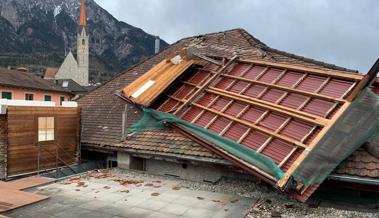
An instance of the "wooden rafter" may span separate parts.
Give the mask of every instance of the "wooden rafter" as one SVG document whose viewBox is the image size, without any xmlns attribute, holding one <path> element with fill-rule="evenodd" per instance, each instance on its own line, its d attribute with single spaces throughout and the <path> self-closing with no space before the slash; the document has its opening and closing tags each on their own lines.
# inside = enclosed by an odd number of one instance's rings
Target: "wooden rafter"
<svg viewBox="0 0 379 218">
<path fill-rule="evenodd" d="M 352 91 L 350 95 L 348 96 L 347 100 L 351 102 L 352 101 L 358 96 L 362 89 L 374 83 L 377 79 L 377 75 L 379 71 L 379 59 L 377 59 L 377 60 L 370 70 L 367 75 L 364 76 L 362 80 L 358 83 Z"/>
<path fill-rule="evenodd" d="M 345 100 L 338 98 L 333 98 L 325 95 L 309 92 L 296 89 L 273 84 L 260 81 L 253 80 L 237 76 L 229 75 L 222 75 L 222 77 L 231 78 L 229 79 L 234 79 L 247 82 L 253 84 L 255 84 L 265 86 L 270 88 L 274 88 L 292 93 L 295 93 L 313 97 L 329 101 L 345 102 Z"/>
<path fill-rule="evenodd" d="M 290 167 L 286 172 L 284 176 L 279 180 L 277 184 L 279 188 L 284 188 L 286 185 L 291 176 L 294 172 L 300 163 L 307 157 L 309 153 L 318 143 L 330 129 L 333 125 L 345 111 L 350 105 L 351 103 L 347 101 L 341 107 L 333 117 L 331 121 L 328 125 L 324 127 L 308 146 Z M 301 140 L 304 141 L 306 140 Z"/>
<path fill-rule="evenodd" d="M 229 60 L 226 64 L 220 67 L 220 69 L 218 69 L 216 73 L 215 73 L 210 77 L 208 78 L 206 82 L 197 89 L 192 95 L 192 96 L 187 99 L 174 113 L 174 115 L 178 115 L 178 113 L 190 103 L 205 89 L 216 79 L 219 77 L 222 72 L 223 72 L 238 59 L 238 56 L 235 56 Z"/>
<path fill-rule="evenodd" d="M 283 136 L 275 132 L 261 127 L 254 123 L 254 124 L 243 120 L 239 118 L 234 117 L 215 110 L 196 103 L 192 103 L 192 105 L 204 110 L 215 114 L 222 117 L 226 118 L 230 120 L 249 127 L 262 132 L 266 133 L 266 134 L 274 136 L 274 137 L 285 141 L 291 144 L 293 144 L 299 147 L 305 148 L 308 146 L 300 142 L 295 141 L 292 139 L 285 136 Z M 167 96 L 167 97 L 175 100 L 184 103 L 184 101 L 175 97 L 168 95 Z"/>
<path fill-rule="evenodd" d="M 246 103 L 262 107 L 262 108 L 270 110 L 288 115 L 299 119 L 310 123 L 318 125 L 323 126 L 327 125 L 330 121 L 324 118 L 314 115 L 306 113 L 301 111 L 297 111 L 289 109 L 283 106 L 277 105 L 273 103 L 266 102 L 258 99 L 255 99 L 234 93 L 215 88 L 211 88 L 206 90 L 204 90 L 210 93 L 216 94 Z"/>
</svg>

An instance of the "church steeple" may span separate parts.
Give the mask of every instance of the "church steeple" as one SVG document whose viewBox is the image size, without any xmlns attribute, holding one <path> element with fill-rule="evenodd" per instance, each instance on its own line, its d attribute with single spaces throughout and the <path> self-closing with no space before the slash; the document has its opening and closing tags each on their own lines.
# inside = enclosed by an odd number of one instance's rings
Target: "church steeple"
<svg viewBox="0 0 379 218">
<path fill-rule="evenodd" d="M 81 3 L 80 18 L 79 23 L 80 27 L 85 27 L 87 26 L 86 9 L 85 0 L 82 0 Z"/>
<path fill-rule="evenodd" d="M 89 37 L 87 25 L 86 10 L 86 0 L 82 0 L 81 3 L 80 15 L 79 20 L 79 29 L 77 37 L 77 58 L 79 74 L 80 80 L 79 84 L 83 86 L 88 86 L 89 80 Z"/>
</svg>

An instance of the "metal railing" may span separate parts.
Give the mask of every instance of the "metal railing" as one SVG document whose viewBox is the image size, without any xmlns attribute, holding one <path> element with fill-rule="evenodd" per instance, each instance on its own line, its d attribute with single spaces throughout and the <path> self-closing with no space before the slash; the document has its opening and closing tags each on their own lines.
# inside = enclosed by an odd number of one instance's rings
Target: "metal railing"
<svg viewBox="0 0 379 218">
<path fill-rule="evenodd" d="M 70 169 L 74 174 L 78 173 L 70 166 L 74 165 L 71 163 L 76 163 L 79 161 L 78 158 L 78 154 L 76 151 L 74 154 L 70 153 L 63 148 L 58 145 L 59 144 L 56 144 L 52 145 L 38 145 L 38 153 L 37 164 L 38 176 L 41 172 L 45 172 L 51 170 L 55 170 L 56 175 L 55 176 L 57 179 L 60 173 L 64 175 L 64 176 L 68 176 L 60 169 L 63 167 Z M 48 168 L 50 167 L 41 167 L 45 165 L 53 164 L 54 162 L 54 167 Z M 55 146 L 55 150 L 54 152 L 50 151 L 52 146 Z M 47 156 L 43 154 L 48 154 Z M 41 153 L 44 152 L 46 153 Z"/>
</svg>

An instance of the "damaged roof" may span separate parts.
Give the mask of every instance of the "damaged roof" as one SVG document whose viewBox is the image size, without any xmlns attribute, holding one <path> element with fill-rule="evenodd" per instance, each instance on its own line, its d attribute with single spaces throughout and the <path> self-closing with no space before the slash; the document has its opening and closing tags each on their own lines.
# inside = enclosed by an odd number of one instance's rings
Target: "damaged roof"
<svg viewBox="0 0 379 218">
<path fill-rule="evenodd" d="M 125 102 L 114 94 L 138 78 L 164 59 L 171 56 L 182 49 L 190 46 L 198 48 L 202 52 L 211 55 L 230 57 L 235 53 L 240 56 L 252 60 L 267 60 L 276 63 L 284 63 L 328 71 L 340 71 L 353 73 L 355 71 L 333 65 L 284 52 L 270 48 L 242 29 L 234 29 L 225 31 L 190 37 L 182 39 L 171 45 L 157 54 L 136 65 L 130 69 L 121 73 L 110 81 L 98 87 L 84 97 L 77 101 L 82 108 L 82 117 L 83 127 L 81 139 L 82 143 L 102 145 L 110 145 L 121 141 L 123 137 L 123 132 L 122 128 L 123 124 L 122 114 L 128 109 L 128 119 L 125 126 L 129 126 L 137 121 L 140 116 L 139 110 L 130 105 L 125 108 Z"/>
<path fill-rule="evenodd" d="M 363 77 L 347 69 L 271 49 L 241 29 L 229 31 L 188 38 L 179 41 L 155 56 L 138 65 L 95 90 L 80 100 L 79 104 L 83 107 L 83 143 L 114 146 L 122 141 L 124 133 L 122 126 L 127 127 L 136 122 L 140 116 L 137 108 L 132 105 L 125 106 L 125 102 L 118 98 L 114 94 L 125 87 L 138 77 L 156 66 L 184 48 L 195 47 L 203 54 L 215 57 L 231 57 L 236 54 L 243 60 L 233 64 L 232 69 L 215 77 L 214 84 L 202 90 L 202 83 L 213 76 L 218 69 L 211 65 L 203 69 L 196 69 L 195 74 L 181 75 L 180 83 L 174 83 L 161 99 L 156 101 L 153 107 L 165 112 L 181 111 L 180 117 L 240 143 L 271 158 L 284 172 L 291 171 L 297 159 L 316 144 L 318 136 L 328 129 L 349 103 L 345 99 Z M 312 186 L 302 190 L 306 198 L 318 187 Z M 134 96 L 126 95 L 132 102 L 138 102 L 138 96 Z M 152 97 L 146 104 L 140 102 L 140 105 L 149 106 L 156 97 Z M 195 92 L 197 97 L 191 97 Z M 269 178 L 275 183 L 275 179 Z M 163 92 L 162 88 L 159 93 Z"/>
<path fill-rule="evenodd" d="M 182 69 L 174 71 L 179 67 L 172 66 L 159 73 L 163 78 L 172 74 L 181 75 L 175 82 L 168 79 L 161 82 L 171 86 L 164 92 L 153 87 L 146 88 L 142 92 L 153 92 L 157 96 L 146 100 L 150 102 L 155 101 L 152 107 L 160 111 L 174 114 L 178 118 L 212 132 L 206 136 L 196 130 L 187 128 L 187 124 L 178 123 L 179 128 L 198 139 L 205 141 L 206 147 L 226 158 L 252 173 L 260 174 L 262 179 L 275 184 L 284 190 L 295 176 L 296 180 L 295 187 L 289 189 L 296 189 L 298 193 L 292 193 L 299 200 L 306 200 L 323 180 L 321 175 L 327 176 L 338 164 L 350 154 L 348 148 L 361 145 L 331 144 L 330 140 L 336 139 L 337 134 L 340 138 L 343 133 L 352 134 L 352 128 L 346 129 L 337 127 L 348 124 L 350 117 L 348 110 L 353 100 L 371 77 L 374 82 L 377 68 L 366 76 L 324 71 L 284 64 L 277 64 L 269 62 L 246 60 L 240 60 L 235 56 L 229 60 L 223 62 L 220 66 L 210 63 L 203 67 L 196 67 L 183 73 Z M 133 87 L 145 87 L 147 83 L 154 83 L 154 75 L 149 76 L 149 72 L 159 70 L 168 60 L 164 60 L 142 77 L 147 76 L 147 82 L 143 83 L 137 80 L 123 90 Z M 245 147 L 263 156 L 253 160 L 234 150 L 238 147 Z M 239 144 L 229 145 L 230 149 L 209 138 L 213 133 Z M 128 95 L 123 95 L 132 102 L 141 102 L 140 96 Z M 329 160 L 326 149 L 333 149 L 333 160 Z M 268 162 L 262 157 L 268 157 L 274 164 L 270 163 L 266 166 L 260 165 Z M 318 168 L 311 165 L 319 163 L 319 161 L 327 161 Z M 374 117 L 361 116 L 363 122 Z M 337 151 L 334 147 L 345 146 Z M 376 116 L 378 112 L 374 110 L 372 115 Z M 168 120 L 158 120 L 162 122 L 171 122 Z M 151 106 L 141 103 L 143 107 Z M 283 172 L 283 178 L 278 170 Z M 253 159 L 256 154 L 251 154 Z M 373 127 L 377 126 L 374 122 Z"/>
<path fill-rule="evenodd" d="M 143 131 L 134 133 L 121 143 L 112 145 L 115 147 L 126 148 L 128 151 L 149 154 L 160 155 L 164 155 L 171 154 L 172 156 L 179 155 L 184 155 L 187 157 L 192 157 L 201 160 L 201 158 L 208 158 L 213 159 L 213 162 L 218 162 L 215 160 L 221 160 L 221 157 L 212 152 L 188 138 L 184 136 L 173 128 L 166 128 L 164 129 Z"/>
</svg>

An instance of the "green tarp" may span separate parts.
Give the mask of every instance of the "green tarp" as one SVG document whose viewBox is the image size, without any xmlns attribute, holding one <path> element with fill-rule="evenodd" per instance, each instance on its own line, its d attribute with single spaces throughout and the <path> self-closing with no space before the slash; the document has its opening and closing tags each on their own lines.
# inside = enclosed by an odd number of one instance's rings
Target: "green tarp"
<svg viewBox="0 0 379 218">
<path fill-rule="evenodd" d="M 248 163 L 262 170 L 273 177 L 278 181 L 285 173 L 275 164 L 273 160 L 268 157 L 264 155 L 254 151 L 238 143 L 231 140 L 227 139 L 204 128 L 188 122 L 182 120 L 171 114 L 145 108 L 143 117 L 140 121 L 133 125 L 129 130 L 130 132 L 134 132 L 147 130 L 152 129 L 164 129 L 166 124 L 174 124 L 178 126 L 201 139 L 225 151 L 231 155 Z"/>
</svg>

